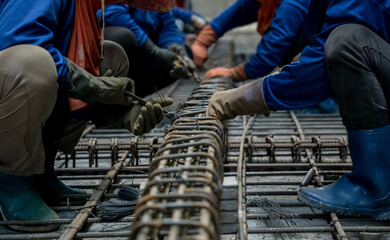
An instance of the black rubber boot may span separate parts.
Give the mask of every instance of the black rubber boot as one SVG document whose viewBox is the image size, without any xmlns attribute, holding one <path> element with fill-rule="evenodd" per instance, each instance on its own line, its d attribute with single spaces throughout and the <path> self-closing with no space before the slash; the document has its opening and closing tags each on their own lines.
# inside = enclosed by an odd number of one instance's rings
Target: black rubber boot
<svg viewBox="0 0 390 240">
<path fill-rule="evenodd" d="M 82 205 L 86 203 L 86 198 L 82 197 L 88 193 L 82 189 L 77 189 L 71 188 L 64 184 L 56 175 L 54 171 L 54 164 L 55 158 L 57 151 L 56 149 L 46 150 L 45 171 L 43 174 L 33 176 L 34 181 L 34 185 L 37 189 L 39 193 L 45 201 L 49 204 L 59 204 L 63 205 L 68 203 L 72 205 Z"/>
</svg>

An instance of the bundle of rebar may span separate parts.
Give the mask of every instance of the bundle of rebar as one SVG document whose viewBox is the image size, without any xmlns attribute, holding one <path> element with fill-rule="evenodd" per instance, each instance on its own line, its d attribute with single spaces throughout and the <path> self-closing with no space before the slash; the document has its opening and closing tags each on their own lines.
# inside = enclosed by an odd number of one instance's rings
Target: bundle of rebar
<svg viewBox="0 0 390 240">
<path fill-rule="evenodd" d="M 136 209 L 131 239 L 154 239 L 158 237 L 168 237 L 165 239 L 219 239 L 219 226 L 220 222 L 219 209 L 220 197 L 222 189 L 224 149 L 225 145 L 224 126 L 219 120 L 205 116 L 205 112 L 210 96 L 217 90 L 227 89 L 227 83 L 219 78 L 197 87 L 188 101 L 182 105 L 178 115 L 180 116 L 172 125 L 149 166 L 149 180 L 143 196 Z"/>
</svg>

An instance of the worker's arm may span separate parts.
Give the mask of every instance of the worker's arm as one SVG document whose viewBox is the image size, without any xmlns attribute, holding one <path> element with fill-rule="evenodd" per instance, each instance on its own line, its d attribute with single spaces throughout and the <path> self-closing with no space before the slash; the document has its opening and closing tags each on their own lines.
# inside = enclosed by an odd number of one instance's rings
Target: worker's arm
<svg viewBox="0 0 390 240">
<path fill-rule="evenodd" d="M 157 45 L 163 48 L 168 48 L 171 44 L 175 44 L 184 45 L 181 37 L 180 32 L 175 23 L 175 20 L 172 12 L 170 11 L 171 12 L 159 13 L 158 14 L 158 18 L 160 25 L 160 27 L 158 31 L 157 41 Z"/>
<path fill-rule="evenodd" d="M 63 55 L 66 53 L 73 23 L 74 13 L 74 6 L 73 1 L 57 0 L 37 2 L 33 1 L 16 0 L 6 1 L 2 4 L 0 15 L 0 37 L 1 41 L 0 50 L 3 50 L 12 46 L 22 44 L 30 44 L 40 46 L 46 49 L 52 56 L 57 68 L 58 80 L 59 88 L 63 87 L 68 75 L 67 63 Z M 61 40 L 57 37 L 60 36 Z"/>
<path fill-rule="evenodd" d="M 316 38 L 314 44 L 304 48 L 300 57 L 300 61 L 286 65 L 280 74 L 267 77 L 263 83 L 264 98 L 269 108 L 273 110 L 287 110 L 304 108 L 313 106 L 319 104 L 330 96 L 330 87 L 328 82 L 325 64 L 324 44 L 325 44 L 327 33 L 324 32 L 321 34 L 322 38 Z"/>
<path fill-rule="evenodd" d="M 229 30 L 233 29 L 233 28 L 249 24 L 257 21 L 258 11 L 261 5 L 257 0 L 238 0 L 233 4 L 225 10 L 210 23 L 210 25 L 214 31 L 217 36 L 220 37 Z"/>
<path fill-rule="evenodd" d="M 232 90 L 218 92 L 214 94 L 210 100 L 206 115 L 216 117 L 220 119 L 231 119 L 238 115 L 245 115 L 259 113 L 266 113 L 271 110 L 288 110 L 304 108 L 319 104 L 330 96 L 330 87 L 328 82 L 324 59 L 324 46 L 325 40 L 330 31 L 324 32 L 317 38 L 312 46 L 305 47 L 298 62 L 292 63 L 284 67 L 281 73 L 261 79 Z"/>
<path fill-rule="evenodd" d="M 132 31 L 135 35 L 138 46 L 143 46 L 148 38 L 148 36 L 142 29 L 134 20 L 130 13 L 130 7 L 124 4 L 109 4 L 105 9 L 105 22 L 106 26 L 119 26 L 124 27 Z M 97 12 L 97 16 L 100 17 L 102 9 Z"/>
<path fill-rule="evenodd" d="M 255 0 L 239 0 L 225 10 L 208 25 L 202 29 L 198 36 L 191 47 L 194 57 L 194 62 L 196 66 L 202 70 L 204 62 L 208 59 L 208 48 L 214 43 L 227 31 L 236 27 L 248 24 L 256 21 L 259 9 L 261 4 Z M 208 77 L 213 77 L 210 73 Z"/>
<path fill-rule="evenodd" d="M 173 14 L 175 18 L 181 19 L 184 23 L 190 23 L 192 14 L 192 12 L 188 10 L 182 9 L 178 7 L 175 7 L 172 11 Z"/>
<path fill-rule="evenodd" d="M 244 63 L 233 68 L 215 68 L 208 71 L 204 77 L 205 80 L 217 77 L 230 77 L 233 81 L 238 82 L 250 79 L 254 79 L 266 76 L 269 73 L 278 66 L 282 65 L 288 58 L 293 47 L 297 47 L 295 43 L 298 42 L 303 26 L 305 17 L 307 13 L 310 4 L 310 0 L 283 0 L 275 13 L 275 16 L 269 28 L 258 45 L 256 54 L 246 63 Z"/>
<path fill-rule="evenodd" d="M 310 0 L 282 0 L 277 10 L 274 18 L 268 30 L 263 36 L 261 41 L 258 46 L 256 54 L 251 58 L 245 66 L 245 72 L 249 79 L 253 79 L 266 76 L 268 74 L 276 67 L 282 65 L 286 59 L 289 52 L 300 36 L 303 26 L 305 17 L 307 14 L 310 3 Z"/>
</svg>

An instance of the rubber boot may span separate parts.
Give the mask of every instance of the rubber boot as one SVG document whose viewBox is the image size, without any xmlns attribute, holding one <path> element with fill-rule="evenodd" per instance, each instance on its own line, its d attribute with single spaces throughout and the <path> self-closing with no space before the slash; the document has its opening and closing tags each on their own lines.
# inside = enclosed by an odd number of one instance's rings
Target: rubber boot
<svg viewBox="0 0 390 240">
<path fill-rule="evenodd" d="M 42 198 L 49 204 L 54 204 L 69 205 L 67 204 L 76 205 L 84 205 L 86 202 L 86 198 L 82 196 L 87 194 L 87 192 L 81 189 L 77 189 L 71 188 L 64 184 L 56 175 L 54 171 L 54 164 L 55 158 L 57 151 L 56 149 L 46 150 L 45 171 L 43 174 L 33 176 L 34 181 L 34 185 L 37 189 Z"/>
<path fill-rule="evenodd" d="M 332 184 L 323 187 L 317 188 L 302 187 L 298 192 L 298 200 L 313 207 L 329 212 L 333 212 L 342 215 L 354 216 L 367 215 L 379 220 L 390 220 L 390 150 L 388 145 L 390 141 L 390 125 L 381 128 L 366 130 L 347 130 L 351 157 L 353 162 L 353 171 L 342 176 L 339 180 Z"/>
<path fill-rule="evenodd" d="M 4 220 L 19 220 L 23 221 L 40 220 L 48 220 L 59 219 L 59 216 L 50 208 L 46 204 L 42 199 L 32 184 L 32 177 L 17 176 L 0 173 L 0 199 L 1 213 Z M 45 224 L 43 225 L 9 225 L 9 227 L 15 230 L 25 232 L 44 232 L 57 230 L 60 226 L 57 224 Z"/>
</svg>

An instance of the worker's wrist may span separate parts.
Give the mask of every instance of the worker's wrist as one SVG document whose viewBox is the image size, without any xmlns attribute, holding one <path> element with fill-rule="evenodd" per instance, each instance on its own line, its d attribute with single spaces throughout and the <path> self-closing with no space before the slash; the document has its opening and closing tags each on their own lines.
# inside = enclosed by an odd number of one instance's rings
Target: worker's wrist
<svg viewBox="0 0 390 240">
<path fill-rule="evenodd" d="M 245 71 L 245 67 L 246 63 L 243 63 L 235 67 L 230 69 L 231 74 L 231 78 L 233 82 L 239 82 L 247 80 L 248 78 Z"/>
<path fill-rule="evenodd" d="M 218 38 L 216 34 L 210 25 L 207 25 L 207 26 L 203 28 L 201 32 L 199 34 L 195 42 L 197 42 L 203 46 L 207 48 L 211 46 L 212 44 L 216 42 Z"/>
</svg>

